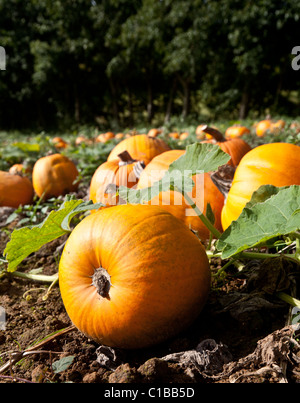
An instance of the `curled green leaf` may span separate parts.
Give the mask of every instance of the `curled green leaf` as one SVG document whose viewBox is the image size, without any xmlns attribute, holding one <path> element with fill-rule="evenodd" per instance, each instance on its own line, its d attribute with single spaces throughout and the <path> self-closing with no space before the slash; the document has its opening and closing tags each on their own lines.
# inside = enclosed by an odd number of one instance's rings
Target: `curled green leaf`
<svg viewBox="0 0 300 403">
<path fill-rule="evenodd" d="M 300 186 L 296 185 L 287 187 L 277 188 L 270 185 L 259 188 L 250 201 L 245 207 L 237 220 L 232 222 L 230 226 L 226 229 L 218 241 L 216 246 L 218 251 L 222 251 L 222 258 L 225 259 L 237 254 L 249 248 L 256 247 L 265 243 L 269 240 L 276 237 L 294 233 L 300 229 Z"/>
</svg>

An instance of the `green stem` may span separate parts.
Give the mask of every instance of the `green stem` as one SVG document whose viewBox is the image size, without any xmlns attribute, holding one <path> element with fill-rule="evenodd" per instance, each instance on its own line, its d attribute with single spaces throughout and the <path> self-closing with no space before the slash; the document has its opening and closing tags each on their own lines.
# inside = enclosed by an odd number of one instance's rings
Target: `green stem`
<svg viewBox="0 0 300 403">
<path fill-rule="evenodd" d="M 210 258 L 221 257 L 222 253 L 223 252 L 214 252 L 210 250 L 206 250 L 207 257 L 210 259 Z"/>
<path fill-rule="evenodd" d="M 300 261 L 300 238 L 297 237 L 296 242 L 296 247 L 295 258 L 299 260 L 297 261 Z"/>
<path fill-rule="evenodd" d="M 294 262 L 299 264 L 299 260 L 295 258 L 295 256 L 294 255 L 284 254 L 276 254 L 260 252 L 243 252 L 239 253 L 240 258 L 259 259 L 274 258 L 283 257 Z"/>
<path fill-rule="evenodd" d="M 297 299 L 283 292 L 279 292 L 275 294 L 279 297 L 279 298 L 293 306 L 298 307 L 300 308 L 300 300 Z"/>
<path fill-rule="evenodd" d="M 275 254 L 260 252 L 240 252 L 235 255 L 239 258 L 252 259 L 257 259 L 276 258 L 283 257 L 294 262 L 299 264 L 299 260 L 293 255 L 283 254 L 285 255 L 279 254 Z M 218 252 L 214 253 L 214 252 L 208 250 L 206 253 L 208 257 L 209 258 L 218 257 L 222 257 L 222 252 Z"/>
<path fill-rule="evenodd" d="M 227 267 L 228 267 L 233 264 L 234 261 L 233 260 L 229 260 L 226 264 L 223 264 L 225 265 L 221 267 L 214 276 L 214 277 L 218 277 L 221 273 L 227 269 Z"/>
<path fill-rule="evenodd" d="M 197 215 L 202 221 L 213 235 L 218 239 L 220 238 L 221 234 L 213 225 L 207 218 L 200 210 L 194 202 L 187 193 L 182 190 L 178 188 L 178 191 L 181 192 L 184 197 L 188 203 L 193 209 Z"/>
<path fill-rule="evenodd" d="M 52 283 L 57 281 L 58 277 L 58 273 L 55 274 L 50 276 L 50 275 L 33 274 L 20 272 L 19 271 L 15 271 L 13 272 L 9 272 L 10 275 L 17 277 L 26 279 L 31 280 L 42 282 Z"/>
<path fill-rule="evenodd" d="M 292 232 L 291 235 L 298 240 L 300 240 L 300 233 L 298 232 Z"/>
</svg>

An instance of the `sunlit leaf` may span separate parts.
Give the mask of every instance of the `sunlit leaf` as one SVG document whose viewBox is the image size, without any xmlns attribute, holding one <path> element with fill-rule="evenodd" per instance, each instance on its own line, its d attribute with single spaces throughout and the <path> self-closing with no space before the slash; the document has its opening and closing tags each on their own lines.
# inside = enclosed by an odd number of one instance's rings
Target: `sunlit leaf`
<svg viewBox="0 0 300 403">
<path fill-rule="evenodd" d="M 258 193 L 254 194 L 251 200 L 245 207 L 237 220 L 232 222 L 219 239 L 216 246 L 219 251 L 222 251 L 222 258 L 226 259 L 249 248 L 252 248 L 263 244 L 269 240 L 276 237 L 293 233 L 300 230 L 300 186 L 295 185 L 288 187 L 278 188 L 268 185 L 259 189 Z"/>
<path fill-rule="evenodd" d="M 43 222 L 34 226 L 33 225 L 13 230 L 10 241 L 8 242 L 4 251 L 4 255 L 8 262 L 8 271 L 14 271 L 23 260 L 32 253 L 38 250 L 47 243 L 71 231 L 69 225 L 72 218 L 77 214 L 84 211 L 99 208 L 102 204 L 92 205 L 88 202 L 81 200 L 72 199 L 74 200 L 67 200 L 62 204 L 58 210 L 50 212 Z"/>
</svg>

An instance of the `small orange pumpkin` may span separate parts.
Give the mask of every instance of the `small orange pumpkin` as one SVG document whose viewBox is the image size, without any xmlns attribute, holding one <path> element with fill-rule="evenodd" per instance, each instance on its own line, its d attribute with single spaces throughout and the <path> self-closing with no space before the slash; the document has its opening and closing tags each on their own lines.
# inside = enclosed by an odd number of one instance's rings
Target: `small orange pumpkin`
<svg viewBox="0 0 300 403">
<path fill-rule="evenodd" d="M 297 134 L 300 133 L 300 122 L 296 121 L 293 121 L 290 125 L 290 129 L 294 130 Z"/>
<path fill-rule="evenodd" d="M 102 133 L 97 136 L 95 140 L 96 143 L 105 143 L 110 140 L 114 138 L 114 133 L 112 132 L 105 132 L 107 133 Z"/>
<path fill-rule="evenodd" d="M 250 145 L 241 138 L 237 138 L 225 139 L 224 136 L 216 129 L 203 124 L 202 129 L 205 133 L 210 134 L 213 138 L 210 140 L 204 140 L 203 143 L 208 143 L 217 144 L 224 152 L 228 153 L 231 157 L 230 161 L 227 163 L 233 166 L 237 166 L 243 156 L 251 150 Z"/>
<path fill-rule="evenodd" d="M 52 140 L 52 142 L 56 149 L 64 149 L 68 147 L 68 144 L 63 138 L 59 137 L 54 137 Z"/>
<path fill-rule="evenodd" d="M 257 123 L 256 128 L 256 135 L 259 137 L 263 137 L 267 131 L 271 129 L 272 125 L 272 121 L 270 119 L 266 119 Z"/>
<path fill-rule="evenodd" d="M 189 137 L 189 133 L 187 132 L 182 132 L 179 137 L 180 140 L 184 140 L 188 138 Z"/>
<path fill-rule="evenodd" d="M 91 145 L 93 142 L 94 141 L 82 135 L 80 135 L 76 138 L 75 143 L 75 145 L 86 144 Z"/>
<path fill-rule="evenodd" d="M 128 151 L 132 158 L 136 160 L 143 161 L 146 166 L 155 156 L 160 154 L 165 151 L 170 150 L 170 148 L 162 139 L 154 137 L 150 137 L 146 134 L 141 134 L 128 137 L 123 140 L 115 146 L 109 155 L 107 161 L 118 159 L 118 155 L 124 151 Z"/>
<path fill-rule="evenodd" d="M 19 163 L 12 165 L 9 170 L 9 173 L 13 174 L 17 174 L 22 175 L 31 174 L 32 170 L 32 169 L 29 165 L 25 165 L 20 163 L 18 164 Z"/>
<path fill-rule="evenodd" d="M 32 184 L 30 180 L 26 177 L 22 177 L 22 176 L 3 171 L 0 171 L 0 206 L 4 206 L 17 208 L 20 205 L 31 204 L 33 200 L 34 192 Z"/>
<path fill-rule="evenodd" d="M 152 137 L 156 137 L 162 133 L 162 129 L 159 129 L 153 128 L 149 130 L 148 135 L 148 136 Z"/>
<path fill-rule="evenodd" d="M 47 199 L 51 197 L 56 197 L 67 194 L 67 193 L 76 191 L 78 187 L 78 171 L 74 163 L 68 158 L 60 154 L 52 154 L 38 159 L 33 168 L 32 177 L 32 181 L 35 192 L 40 198 Z"/>
<path fill-rule="evenodd" d="M 119 140 L 123 139 L 125 135 L 123 134 L 125 133 L 119 132 L 121 133 L 117 133 L 115 136 L 115 139 L 118 140 Z"/>
<path fill-rule="evenodd" d="M 141 172 L 145 166 L 143 162 L 134 160 L 127 151 L 125 151 L 119 155 L 117 160 L 107 161 L 100 165 L 95 172 L 91 180 L 90 187 L 90 199 L 95 203 L 100 202 L 108 206 L 112 206 L 119 203 L 119 197 L 115 196 L 114 192 L 109 192 L 108 186 L 111 185 L 117 188 L 120 186 L 126 186 L 130 188 L 137 184 Z"/>
<path fill-rule="evenodd" d="M 227 139 L 231 138 L 235 138 L 243 136 L 245 134 L 251 133 L 250 132 L 250 131 L 247 127 L 243 126 L 235 125 L 236 126 L 231 126 L 226 129 L 225 134 L 225 138 Z"/>
<path fill-rule="evenodd" d="M 180 136 L 178 132 L 170 132 L 168 136 L 171 138 L 175 139 L 179 139 Z"/>
<path fill-rule="evenodd" d="M 272 125 L 270 129 L 271 133 L 277 134 L 278 133 L 285 127 L 285 121 L 281 119 L 273 123 L 272 124 Z"/>
<path fill-rule="evenodd" d="M 148 347 L 166 340 L 190 325 L 200 313 L 208 297 L 211 279 L 209 262 L 204 249 L 197 237 L 182 223 L 173 216 L 157 206 L 137 205 L 120 205 L 99 211 L 83 219 L 73 230 L 66 243 L 59 263 L 59 286 L 65 308 L 72 322 L 83 334 L 99 343 L 115 348 L 132 349 Z"/>
</svg>

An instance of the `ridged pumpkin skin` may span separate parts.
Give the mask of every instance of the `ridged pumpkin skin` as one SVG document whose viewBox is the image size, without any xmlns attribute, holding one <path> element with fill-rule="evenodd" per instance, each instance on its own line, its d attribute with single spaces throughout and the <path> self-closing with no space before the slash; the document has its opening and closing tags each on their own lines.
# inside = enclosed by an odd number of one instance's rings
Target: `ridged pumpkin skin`
<svg viewBox="0 0 300 403">
<path fill-rule="evenodd" d="M 62 299 L 67 312 L 74 325 L 87 336 L 102 344 L 117 348 L 135 349 L 153 345 L 169 338 L 188 326 L 199 314 L 205 304 L 210 288 L 210 271 L 208 259 L 202 245 L 195 235 L 172 215 L 156 206 L 134 205 L 121 205 L 105 209 L 86 217 L 75 227 L 68 240 L 63 251 L 59 267 L 59 282 Z M 101 267 L 109 273 L 111 285 L 107 296 L 101 297 L 92 283 L 94 273 Z"/>
<path fill-rule="evenodd" d="M 129 154 L 129 158 L 127 162 L 120 159 L 105 162 L 97 168 L 91 180 L 90 187 L 90 199 L 95 203 L 100 202 L 108 206 L 118 205 L 119 199 L 114 193 L 107 193 L 107 189 L 108 185 L 115 185 L 116 187 L 123 186 L 130 188 L 136 185 L 139 179 L 139 170 L 143 170 L 143 165 L 138 162 L 131 159 Z M 90 211 L 95 212 L 95 209 Z"/>
<path fill-rule="evenodd" d="M 209 231 L 198 216 L 196 215 L 180 193 L 173 191 L 168 191 L 159 193 L 159 196 L 153 197 L 149 204 L 154 205 L 158 205 L 185 223 L 186 226 L 196 231 L 201 240 L 205 240 L 209 238 Z M 221 221 L 221 213 L 224 202 L 224 197 L 212 181 L 208 173 L 195 175 L 193 178 L 195 185 L 192 192 L 192 198 L 195 199 L 196 204 L 201 210 L 204 205 L 204 212 L 206 215 L 207 204 L 210 203 L 215 216 L 215 226 L 218 230 L 222 230 Z M 141 174 L 137 187 L 139 189 L 145 188 L 150 186 L 155 182 L 162 178 L 169 167 L 170 164 L 184 154 L 186 150 L 172 150 L 161 154 L 153 159 L 146 167 Z M 191 213 L 194 215 L 187 215 Z M 201 188 L 199 192 L 199 187 Z"/>
<path fill-rule="evenodd" d="M 221 217 L 222 221 L 222 225 L 224 230 L 230 225 L 232 221 L 237 219 L 248 201 L 250 201 L 252 194 L 256 190 L 262 185 L 270 184 L 279 187 L 293 185 L 300 185 L 300 147 L 292 144 L 284 143 L 272 143 L 265 144 L 255 148 L 245 155 L 236 169 L 231 188 L 228 194 L 226 202 L 223 208 Z"/>
<path fill-rule="evenodd" d="M 209 143 L 218 145 L 222 150 L 231 156 L 231 158 L 228 163 L 229 165 L 236 166 L 238 165 L 243 156 L 251 150 L 251 146 L 241 138 L 231 138 L 225 139 L 222 134 L 216 129 L 212 127 L 208 127 L 204 124 L 202 127 L 203 132 L 207 133 L 213 137 L 212 139 L 201 141 L 204 143 Z"/>
<path fill-rule="evenodd" d="M 110 161 L 118 158 L 118 155 L 124 151 L 128 151 L 131 156 L 135 159 L 141 161 L 146 165 L 156 156 L 170 149 L 170 147 L 161 139 L 155 137 L 151 137 L 145 134 L 141 134 L 132 136 L 123 140 L 115 146 L 106 160 Z"/>
<path fill-rule="evenodd" d="M 4 171 L 0 171 L 0 206 L 4 206 L 17 208 L 20 205 L 31 204 L 33 200 L 34 192 L 33 187 L 31 181 L 27 177 L 23 177 L 19 175 L 15 174 L 11 174 Z"/>
<path fill-rule="evenodd" d="M 51 197 L 56 197 L 67 194 L 67 193 L 76 191 L 78 187 L 78 183 L 76 180 L 78 176 L 78 171 L 74 163 L 68 158 L 60 154 L 55 154 L 47 156 L 41 158 L 35 163 L 32 174 L 32 179 L 34 190 L 39 197 L 43 197 L 43 199 L 47 199 Z"/>
<path fill-rule="evenodd" d="M 234 166 L 237 166 L 240 162 L 244 155 L 248 153 L 251 149 L 250 145 L 240 138 L 232 138 L 222 142 L 216 142 L 217 146 L 218 144 L 222 150 L 227 153 L 231 156 L 231 160 L 227 163 Z M 213 139 L 209 142 L 214 143 Z"/>
</svg>

